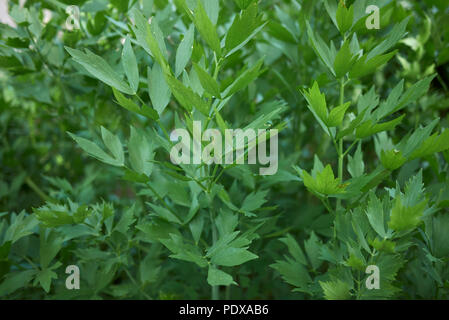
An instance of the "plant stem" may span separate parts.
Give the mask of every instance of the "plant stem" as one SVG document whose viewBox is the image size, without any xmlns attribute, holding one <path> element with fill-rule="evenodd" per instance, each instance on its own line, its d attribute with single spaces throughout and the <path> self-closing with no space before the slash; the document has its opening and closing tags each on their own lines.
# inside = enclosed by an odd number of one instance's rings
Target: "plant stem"
<svg viewBox="0 0 449 320">
<path fill-rule="evenodd" d="M 210 215 L 212 234 L 212 238 L 213 244 L 214 246 L 217 241 L 217 231 L 215 223 L 215 215 L 213 203 L 212 204 L 213 199 L 211 199 L 210 194 L 209 192 L 207 195 L 210 205 L 210 211 L 209 209 Z M 219 287 L 217 286 L 212 286 L 211 292 L 212 296 L 212 300 L 219 300 Z M 213 265 L 211 265 L 215 268 L 217 266 Z"/>
<path fill-rule="evenodd" d="M 343 169 L 344 163 L 343 142 L 343 138 L 340 138 L 338 142 L 338 151 L 337 149 L 338 155 L 338 177 L 342 183 L 343 179 Z M 340 105 L 343 105 L 344 101 L 344 95 L 345 83 L 344 78 L 343 76 L 340 80 Z M 336 206 L 337 211 L 342 208 L 341 207 L 341 199 L 337 199 L 337 208 Z"/>
<path fill-rule="evenodd" d="M 26 177 L 25 182 L 35 193 L 39 195 L 39 197 L 45 201 L 49 202 L 53 202 L 53 200 L 40 189 L 34 182 L 30 177 Z"/>
<path fill-rule="evenodd" d="M 226 300 L 230 300 L 231 296 L 231 285 L 228 285 L 226 288 L 225 294 L 225 298 Z"/>
</svg>

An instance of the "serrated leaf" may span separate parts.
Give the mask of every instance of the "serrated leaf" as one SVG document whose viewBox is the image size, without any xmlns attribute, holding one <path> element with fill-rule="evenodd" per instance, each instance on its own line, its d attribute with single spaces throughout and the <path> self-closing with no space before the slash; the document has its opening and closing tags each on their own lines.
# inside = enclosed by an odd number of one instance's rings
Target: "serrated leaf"
<svg viewBox="0 0 449 320">
<path fill-rule="evenodd" d="M 334 195 L 344 193 L 348 185 L 342 185 L 340 179 L 335 179 L 331 166 L 327 165 L 322 171 L 316 173 L 316 177 L 313 177 L 304 170 L 300 170 L 300 175 L 303 180 L 304 184 L 310 191 L 325 195 Z"/>
<path fill-rule="evenodd" d="M 155 205 L 151 203 L 147 203 L 154 211 L 156 215 L 165 220 L 169 222 L 180 224 L 182 224 L 181 220 L 174 214 L 169 210 L 163 207 L 160 207 Z"/>
<path fill-rule="evenodd" d="M 362 139 L 383 131 L 393 130 L 396 126 L 400 124 L 405 116 L 406 115 L 402 115 L 402 116 L 390 121 L 378 124 L 373 124 L 372 120 L 368 120 L 360 125 L 356 130 L 356 137 L 360 139 Z"/>
<path fill-rule="evenodd" d="M 348 155 L 348 171 L 354 179 L 355 178 L 362 176 L 364 172 L 365 165 L 363 161 L 363 155 L 361 147 L 361 146 L 360 142 L 353 158 L 351 155 Z"/>
<path fill-rule="evenodd" d="M 369 59 L 367 55 L 363 55 L 359 60 L 358 59 L 352 67 L 349 73 L 349 78 L 354 79 L 360 78 L 370 74 L 377 70 L 381 66 L 388 62 L 396 53 L 398 51 L 393 51 L 383 55 L 379 55 Z"/>
<path fill-rule="evenodd" d="M 211 260 L 212 263 L 217 265 L 231 267 L 240 265 L 251 260 L 257 259 L 258 256 L 250 252 L 245 248 L 225 247 L 219 250 L 218 250 L 212 255 Z"/>
<path fill-rule="evenodd" d="M 350 48 L 350 44 L 349 40 L 346 40 L 343 44 L 335 57 L 334 64 L 333 64 L 336 77 L 337 78 L 341 78 L 345 76 L 351 69 L 354 63 L 356 58 L 352 53 Z"/>
<path fill-rule="evenodd" d="M 328 117 L 328 112 L 326 100 L 324 93 L 321 93 L 317 82 L 315 81 L 312 87 L 308 91 L 304 90 L 302 93 L 308 103 L 308 107 L 310 111 L 314 114 L 315 118 L 321 123 L 322 127 L 326 130 L 326 126 L 325 123 Z"/>
<path fill-rule="evenodd" d="M 379 44 L 372 50 L 371 50 L 367 56 L 368 61 L 375 57 L 381 55 L 387 51 L 395 45 L 404 35 L 406 31 L 406 28 L 411 17 L 411 16 L 406 17 L 401 23 L 395 25 L 386 38 L 386 39 Z"/>
<path fill-rule="evenodd" d="M 392 229 L 396 231 L 402 231 L 416 228 L 420 224 L 422 215 L 427 204 L 427 201 L 425 200 L 415 206 L 407 207 L 403 205 L 401 199 L 397 198 L 392 209 L 390 219 L 388 226 Z"/>
<path fill-rule="evenodd" d="M 209 46 L 217 55 L 217 56 L 221 56 L 221 47 L 220 42 L 215 25 L 211 21 L 208 16 L 202 4 L 201 0 L 198 0 L 194 15 L 194 23 L 199 32 L 203 38 Z"/>
<path fill-rule="evenodd" d="M 326 125 L 329 127 L 337 127 L 341 126 L 342 123 L 347 110 L 350 106 L 352 102 L 348 102 L 341 105 L 339 106 L 334 108 L 330 111 L 329 115 L 326 121 Z"/>
<path fill-rule="evenodd" d="M 336 19 L 339 31 L 343 35 L 351 28 L 353 24 L 354 14 L 354 7 L 351 5 L 349 9 L 348 9 L 344 6 L 342 1 L 340 1 L 336 13 Z"/>
<path fill-rule="evenodd" d="M 315 51 L 320 58 L 333 74 L 335 75 L 335 71 L 333 69 L 333 63 L 331 63 L 335 60 L 331 51 L 329 48 L 319 35 L 314 33 L 308 21 L 307 22 L 307 33 L 310 40 Z"/>
<path fill-rule="evenodd" d="M 210 286 L 228 286 L 232 284 L 238 285 L 237 284 L 233 279 L 232 276 L 212 266 L 210 266 L 208 272 L 208 276 L 207 280 Z"/>
<path fill-rule="evenodd" d="M 393 171 L 399 168 L 404 164 L 406 163 L 407 159 L 405 158 L 400 150 L 393 149 L 393 150 L 384 151 L 383 149 L 381 152 L 381 157 L 380 159 L 383 166 L 387 169 Z"/>
<path fill-rule="evenodd" d="M 256 0 L 234 0 L 234 1 L 238 6 L 241 10 L 247 9 L 248 8 L 250 4 L 251 4 Z"/>
<path fill-rule="evenodd" d="M 324 281 L 319 281 L 320 286 L 323 290 L 324 296 L 327 300 L 345 300 L 350 299 L 351 295 L 350 290 L 351 289 L 349 284 L 339 279 L 338 280 L 323 282 Z"/>
<path fill-rule="evenodd" d="M 241 48 L 253 38 L 266 24 L 261 22 L 259 17 L 257 16 L 258 8 L 257 3 L 252 3 L 248 8 L 244 10 L 239 14 L 236 15 L 232 24 L 227 33 L 225 43 L 225 47 L 227 51 L 226 57 L 230 56 Z"/>
</svg>

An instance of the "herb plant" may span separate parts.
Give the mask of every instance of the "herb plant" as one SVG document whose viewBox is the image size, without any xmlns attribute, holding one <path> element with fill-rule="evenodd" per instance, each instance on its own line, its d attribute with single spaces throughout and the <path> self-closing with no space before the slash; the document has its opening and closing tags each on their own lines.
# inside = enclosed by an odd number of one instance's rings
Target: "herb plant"
<svg viewBox="0 0 449 320">
<path fill-rule="evenodd" d="M 10 25 L 0 23 L 0 297 L 9 299 L 449 299 L 449 138 L 447 109 L 449 105 L 449 7 L 444 0 L 409 1 L 377 0 L 379 28 L 367 28 L 374 14 L 366 12 L 370 1 L 304 0 L 194 0 L 46 1 L 9 1 Z M 269 140 L 278 129 L 277 172 L 272 175 L 259 175 L 261 164 L 173 163 L 171 153 L 175 144 L 172 131 L 183 128 L 193 135 L 198 121 L 203 129 L 215 129 L 224 136 L 228 129 L 267 130 Z M 71 267 L 79 268 L 79 288 L 69 288 Z"/>
</svg>

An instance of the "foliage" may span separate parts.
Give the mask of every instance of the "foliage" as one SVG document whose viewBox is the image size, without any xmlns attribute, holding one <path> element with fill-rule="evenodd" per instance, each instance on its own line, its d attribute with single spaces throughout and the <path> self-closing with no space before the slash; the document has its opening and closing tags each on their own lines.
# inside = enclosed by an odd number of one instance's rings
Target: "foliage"
<svg viewBox="0 0 449 320">
<path fill-rule="evenodd" d="M 442 0 L 411 1 L 379 0 L 380 30 L 366 28 L 368 1 L 306 0 L 199 0 L 63 1 L 26 1 L 24 9 L 15 1 L 8 1 L 15 27 L 0 23 L 0 297 L 7 299 L 441 299 L 449 299 L 449 139 L 448 135 L 449 81 L 449 6 Z M 201 121 L 202 128 L 235 129 L 279 129 L 279 169 L 275 175 L 259 176 L 258 165 L 174 164 L 170 161 L 171 130 L 183 128 L 193 132 L 193 121 Z M 65 282 L 67 265 L 80 266 L 81 290 L 67 290 Z M 380 269 L 380 289 L 369 290 L 365 284 L 370 264 Z M 81 11 L 79 28 L 68 28 L 67 4 L 76 4 Z"/>
</svg>

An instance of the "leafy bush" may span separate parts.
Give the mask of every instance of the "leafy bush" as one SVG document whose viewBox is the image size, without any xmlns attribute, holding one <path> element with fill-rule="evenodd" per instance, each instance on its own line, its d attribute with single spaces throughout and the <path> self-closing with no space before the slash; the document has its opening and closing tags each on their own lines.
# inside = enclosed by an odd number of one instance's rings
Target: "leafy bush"
<svg viewBox="0 0 449 320">
<path fill-rule="evenodd" d="M 15 25 L 1 24 L 0 53 L 0 131 L 0 297 L 10 299 L 445 299 L 449 298 L 449 138 L 447 109 L 449 105 L 449 7 L 444 0 L 408 1 L 378 0 L 380 29 L 367 28 L 369 1 L 305 0 L 234 0 L 54 1 L 27 1 L 24 7 L 9 0 L 9 12 Z M 278 171 L 273 175 L 259 175 L 259 165 L 213 164 L 174 164 L 169 157 L 174 143 L 169 136 L 174 129 L 193 131 L 194 120 L 207 129 L 279 129 Z M 73 265 L 80 267 L 80 290 L 66 289 L 67 267 Z M 379 269 L 379 287 L 369 288 L 367 279 L 373 267 Z"/>
</svg>

